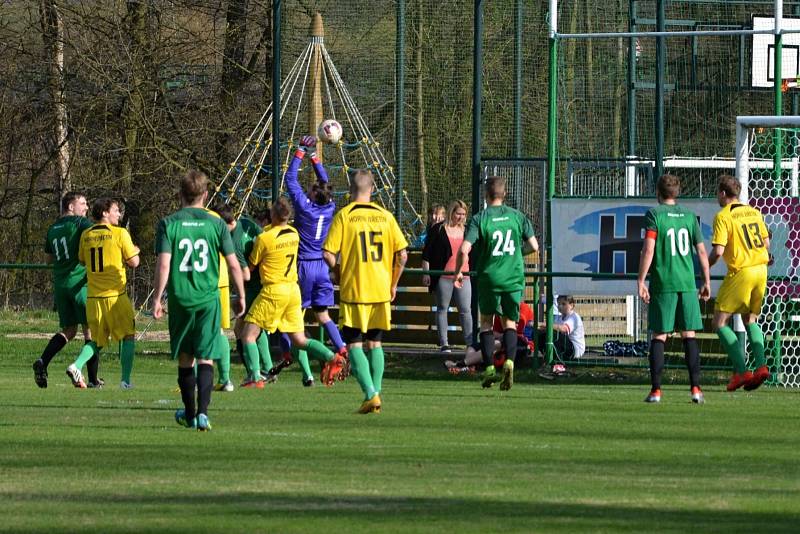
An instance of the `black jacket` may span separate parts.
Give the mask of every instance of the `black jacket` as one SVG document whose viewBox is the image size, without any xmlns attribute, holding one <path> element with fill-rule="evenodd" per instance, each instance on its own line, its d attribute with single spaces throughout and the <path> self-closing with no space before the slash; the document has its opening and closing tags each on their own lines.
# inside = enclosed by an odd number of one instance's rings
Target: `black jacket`
<svg viewBox="0 0 800 534">
<path fill-rule="evenodd" d="M 432 226 L 428 231 L 422 255 L 422 259 L 428 262 L 430 270 L 442 270 L 449 259 L 453 254 L 447 234 L 444 221 Z M 431 283 L 429 287 L 429 292 L 433 292 L 438 284 L 439 275 L 431 275 Z M 473 265 L 475 247 L 474 246 L 469 256 L 470 266 Z"/>
</svg>

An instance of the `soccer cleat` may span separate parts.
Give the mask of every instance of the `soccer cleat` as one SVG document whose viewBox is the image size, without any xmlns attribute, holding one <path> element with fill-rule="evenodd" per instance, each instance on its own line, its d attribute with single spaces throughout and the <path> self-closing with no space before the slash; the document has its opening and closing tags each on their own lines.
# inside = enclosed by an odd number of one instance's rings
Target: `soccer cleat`
<svg viewBox="0 0 800 534">
<path fill-rule="evenodd" d="M 375 394 L 372 398 L 364 401 L 356 413 L 362 414 L 377 413 L 381 413 L 381 400 L 379 395 Z"/>
<path fill-rule="evenodd" d="M 345 363 L 345 359 L 339 354 L 335 354 L 333 358 L 324 364 L 320 376 L 321 381 L 324 385 L 329 387 L 333 385 L 337 377 L 344 367 Z"/>
<path fill-rule="evenodd" d="M 649 403 L 660 403 L 661 399 L 661 389 L 653 389 L 644 400 L 644 402 Z"/>
<path fill-rule="evenodd" d="M 265 384 L 269 384 L 277 382 L 278 378 L 278 373 L 273 373 L 272 371 L 274 367 L 267 372 L 261 371 L 261 376 Z"/>
<path fill-rule="evenodd" d="M 196 426 L 198 431 L 202 432 L 206 432 L 212 429 L 210 422 L 206 414 L 198 414 L 196 422 Z"/>
<path fill-rule="evenodd" d="M 283 354 L 283 358 L 278 364 L 272 367 L 266 374 L 265 380 L 268 380 L 269 382 L 273 382 L 276 380 L 269 380 L 269 377 L 273 377 L 277 378 L 277 376 L 283 369 L 294 363 L 289 352 Z"/>
<path fill-rule="evenodd" d="M 447 345 L 444 345 L 440 347 L 440 353 L 447 354 L 453 353 L 451 347 Z"/>
<path fill-rule="evenodd" d="M 699 387 L 695 386 L 691 388 L 691 401 L 696 404 L 704 404 L 704 397 L 703 393 Z"/>
<path fill-rule="evenodd" d="M 316 384 L 312 376 L 307 378 L 303 378 L 302 381 L 302 385 L 305 387 L 312 387 Z"/>
<path fill-rule="evenodd" d="M 74 387 L 84 389 L 87 387 L 82 374 L 80 370 L 72 363 L 66 370 L 66 374 L 71 380 Z"/>
<path fill-rule="evenodd" d="M 753 377 L 753 373 L 750 371 L 744 371 L 746 372 L 739 374 L 735 372 L 727 385 L 726 390 L 729 392 L 735 391 L 749 382 Z"/>
<path fill-rule="evenodd" d="M 490 364 L 485 370 L 482 376 L 482 384 L 481 384 L 483 388 L 488 388 L 492 387 L 494 383 L 498 381 L 497 373 L 494 365 Z"/>
<path fill-rule="evenodd" d="M 120 383 L 120 389 L 125 390 L 129 390 L 134 389 L 134 385 L 130 382 L 127 382 L 123 380 Z"/>
<path fill-rule="evenodd" d="M 746 390 L 750 391 L 754 390 L 761 386 L 770 376 L 770 372 L 767 366 L 760 366 L 753 374 L 752 378 L 742 387 Z"/>
<path fill-rule="evenodd" d="M 345 360 L 342 370 L 338 373 L 337 378 L 340 381 L 344 381 L 350 376 L 351 372 L 351 366 L 350 361 L 348 355 L 346 346 L 344 346 L 336 353 L 340 356 Z"/>
<path fill-rule="evenodd" d="M 197 419 L 192 417 L 191 421 L 186 418 L 185 409 L 180 409 L 175 412 L 175 421 L 180 425 L 187 428 L 197 428 Z"/>
<path fill-rule="evenodd" d="M 101 378 L 98 378 L 96 382 L 90 382 L 92 381 L 87 382 L 87 386 L 88 388 L 101 389 L 105 385 L 105 381 Z"/>
<path fill-rule="evenodd" d="M 254 380 L 246 379 L 240 386 L 241 388 L 252 389 L 264 389 L 265 380 Z"/>
<path fill-rule="evenodd" d="M 233 384 L 230 380 L 224 383 L 219 383 L 215 384 L 214 389 L 214 391 L 221 392 L 233 392 L 235 388 Z"/>
<path fill-rule="evenodd" d="M 503 368 L 502 378 L 499 386 L 501 391 L 506 391 L 510 390 L 513 385 L 514 365 L 514 361 L 510 359 L 506 359 L 504 363 Z"/>
<path fill-rule="evenodd" d="M 34 372 L 34 380 L 38 387 L 43 388 L 47 388 L 47 380 L 48 376 L 46 367 L 41 359 L 37 359 L 33 364 L 32 368 Z"/>
</svg>

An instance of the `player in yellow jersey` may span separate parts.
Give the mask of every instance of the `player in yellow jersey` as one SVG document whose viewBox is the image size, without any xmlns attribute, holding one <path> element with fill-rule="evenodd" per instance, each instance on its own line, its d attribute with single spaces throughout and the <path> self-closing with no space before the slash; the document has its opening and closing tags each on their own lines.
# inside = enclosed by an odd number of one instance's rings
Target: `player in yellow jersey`
<svg viewBox="0 0 800 534">
<path fill-rule="evenodd" d="M 345 359 L 340 355 L 335 355 L 320 342 L 305 337 L 300 288 L 298 284 L 297 261 L 299 242 L 299 232 L 287 224 L 291 215 L 291 207 L 285 198 L 280 198 L 272 204 L 271 223 L 256 239 L 248 260 L 251 270 L 258 269 L 262 285 L 261 289 L 245 318 L 245 323 L 241 334 L 249 375 L 242 387 L 264 388 L 264 380 L 260 374 L 259 350 L 256 341 L 262 329 L 269 333 L 274 333 L 278 330 L 288 334 L 292 343 L 292 351 L 306 350 L 310 356 L 327 363 L 324 367 L 334 378 L 341 370 Z"/>
<path fill-rule="evenodd" d="M 713 224 L 712 250 L 708 260 L 712 266 L 722 257 L 729 268 L 720 288 L 715 304 L 714 327 L 733 364 L 734 374 L 727 386 L 727 391 L 733 391 L 743 386 L 747 390 L 757 389 L 770 375 L 765 359 L 764 336 L 757 322 L 766 288 L 770 241 L 767 227 L 759 210 L 739 201 L 741 186 L 735 177 L 723 174 L 719 179 L 717 197 L 721 209 L 715 217 Z M 732 314 L 742 314 L 756 369 L 755 373 L 746 370 L 744 354 L 735 333 L 727 324 Z"/>
<path fill-rule="evenodd" d="M 380 396 L 384 367 L 384 355 L 381 343 L 382 331 L 391 329 L 391 302 L 395 298 L 397 285 L 407 260 L 406 250 L 408 243 L 393 215 L 385 209 L 370 201 L 374 187 L 374 177 L 369 170 L 359 170 L 352 176 L 350 191 L 353 201 L 335 215 L 323 247 L 324 259 L 331 268 L 335 267 L 338 254 L 340 258 L 340 322 L 352 369 L 366 397 L 358 411 L 362 413 L 378 413 L 382 409 Z M 367 354 L 363 350 L 363 338 L 366 338 Z"/>
<path fill-rule="evenodd" d="M 92 206 L 92 215 L 97 223 L 82 233 L 80 242 L 78 260 L 87 268 L 88 288 L 86 314 L 97 352 L 107 345 L 109 337 L 117 341 L 122 341 L 120 352 L 121 370 L 121 389 L 132 389 L 131 374 L 134 357 L 134 339 L 135 329 L 133 308 L 126 292 L 126 266 L 134 268 L 139 265 L 139 249 L 133 243 L 127 230 L 118 226 L 121 215 L 118 201 L 108 198 L 98 198 Z M 80 369 L 86 363 L 80 356 L 66 371 L 75 386 L 83 380 Z"/>
</svg>

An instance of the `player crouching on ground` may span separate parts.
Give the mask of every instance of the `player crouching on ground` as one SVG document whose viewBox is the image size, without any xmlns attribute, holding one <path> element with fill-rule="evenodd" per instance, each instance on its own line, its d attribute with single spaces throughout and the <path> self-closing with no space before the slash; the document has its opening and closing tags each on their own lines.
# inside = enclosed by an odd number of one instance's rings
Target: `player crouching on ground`
<svg viewBox="0 0 800 534">
<path fill-rule="evenodd" d="M 697 250 L 697 258 L 704 277 L 698 296 L 706 302 L 710 296 L 710 279 L 709 264 L 697 217 L 693 212 L 675 203 L 680 191 L 680 179 L 672 175 L 662 175 L 657 182 L 657 197 L 660 205 L 649 210 L 646 215 L 645 236 L 638 272 L 638 292 L 643 301 L 649 305 L 648 316 L 653 335 L 650 348 L 651 391 L 644 401 L 650 403 L 656 403 L 661 401 L 661 376 L 664 365 L 665 342 L 668 334 L 677 331 L 681 332 L 691 387 L 690 393 L 692 402 L 701 404 L 705 401 L 700 386 L 700 356 L 695 331 L 702 330 L 702 320 L 696 290 L 694 263 L 692 248 Z M 649 289 L 645 284 L 645 277 L 650 270 Z"/>
<path fill-rule="evenodd" d="M 357 413 L 378 413 L 382 410 L 380 395 L 384 370 L 384 355 L 381 343 L 382 331 L 391 329 L 391 303 L 396 295 L 397 285 L 407 260 L 406 250 L 408 243 L 391 213 L 371 201 L 371 195 L 375 187 L 373 174 L 368 170 L 359 170 L 352 175 L 350 191 L 353 200 L 335 215 L 323 247 L 324 258 L 330 269 L 335 267 L 338 254 L 341 260 L 340 295 L 340 316 L 343 338 L 347 346 L 352 371 L 364 394 L 364 400 Z M 366 338 L 367 354 L 363 350 L 363 339 Z"/>
<path fill-rule="evenodd" d="M 770 375 L 765 358 L 764 335 L 757 322 L 766 288 L 770 242 L 768 230 L 759 210 L 738 201 L 741 185 L 735 177 L 728 175 L 719 176 L 717 199 L 722 209 L 716 215 L 713 224 L 712 250 L 708 260 L 712 266 L 722 257 L 729 268 L 724 279 L 715 303 L 714 326 L 721 341 L 733 364 L 734 373 L 727 387 L 727 391 L 734 391 L 743 385 L 745 390 L 757 389 Z M 735 333 L 727 324 L 731 314 L 740 313 L 744 322 L 756 369 L 755 373 L 746 370 L 744 354 Z"/>
<path fill-rule="evenodd" d="M 208 194 L 208 177 L 199 171 L 191 170 L 180 181 L 180 194 L 182 209 L 160 221 L 157 228 L 156 243 L 157 259 L 154 282 L 153 317 L 158 319 L 163 316 L 162 297 L 168 283 L 169 328 L 172 359 L 178 358 L 178 383 L 185 408 L 175 413 L 176 423 L 186 427 L 206 431 L 212 429 L 207 412 L 214 383 L 213 359 L 220 357 L 217 350 L 221 320 L 218 283 L 220 267 L 219 254 L 223 254 L 238 296 L 233 309 L 237 317 L 244 311 L 244 292 L 240 266 L 235 255 L 229 230 L 221 219 L 204 208 Z M 197 377 L 194 373 L 195 361 L 197 365 Z"/>
<path fill-rule="evenodd" d="M 249 260 L 250 270 L 259 269 L 262 288 L 246 317 L 241 335 L 250 376 L 244 387 L 264 388 L 264 381 L 260 374 L 260 365 L 258 348 L 256 341 L 262 329 L 272 334 L 278 330 L 288 334 L 292 343 L 292 351 L 305 350 L 314 358 L 324 362 L 322 381 L 329 384 L 341 370 L 344 363 L 344 357 L 335 354 L 319 341 L 305 337 L 300 291 L 297 272 L 297 259 L 299 243 L 299 233 L 288 224 L 292 211 L 287 199 L 280 198 L 274 202 L 271 211 L 271 224 L 256 239 Z"/>
</svg>

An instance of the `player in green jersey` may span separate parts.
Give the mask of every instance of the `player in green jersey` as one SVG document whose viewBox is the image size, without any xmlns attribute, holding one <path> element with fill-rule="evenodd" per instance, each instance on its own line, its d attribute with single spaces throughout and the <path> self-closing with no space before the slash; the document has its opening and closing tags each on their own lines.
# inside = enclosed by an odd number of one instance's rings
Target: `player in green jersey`
<svg viewBox="0 0 800 534">
<path fill-rule="evenodd" d="M 93 225 L 86 215 L 88 208 L 86 197 L 82 194 L 75 192 L 67 192 L 61 200 L 61 216 L 49 228 L 46 235 L 45 248 L 48 263 L 53 263 L 54 299 L 59 318 L 60 331 L 51 338 L 40 357 L 33 363 L 34 379 L 39 388 L 46 388 L 48 376 L 47 369 L 51 360 L 77 333 L 78 325 L 82 325 L 85 343 L 79 355 L 89 357 L 87 364 L 89 379 L 89 387 L 99 387 L 103 383 L 97 376 L 99 359 L 91 343 L 91 334 L 87 325 L 86 312 L 87 283 L 86 268 L 77 260 L 81 233 Z"/>
<path fill-rule="evenodd" d="M 673 175 L 662 175 L 657 182 L 657 195 L 659 206 L 648 210 L 646 217 L 644 245 L 641 253 L 638 275 L 638 294 L 648 306 L 648 319 L 652 337 L 649 357 L 651 381 L 651 390 L 644 402 L 656 403 L 661 401 L 661 375 L 664 365 L 664 352 L 667 335 L 675 331 L 680 331 L 691 385 L 690 393 L 692 402 L 701 404 L 705 401 L 700 386 L 700 354 L 694 331 L 702 329 L 702 320 L 696 291 L 693 247 L 696 251 L 703 276 L 703 282 L 698 295 L 706 302 L 710 296 L 710 278 L 709 263 L 697 217 L 693 212 L 675 203 L 680 191 L 680 179 Z M 649 270 L 651 274 L 649 288 L 645 285 L 645 278 Z"/>
<path fill-rule="evenodd" d="M 178 380 L 184 407 L 175 414 L 176 421 L 183 426 L 204 431 L 211 429 L 207 411 L 214 383 L 213 363 L 220 326 L 219 273 L 219 254 L 223 255 L 237 294 L 233 310 L 237 317 L 244 313 L 245 297 L 241 269 L 236 257 L 229 230 L 221 219 L 204 208 L 208 194 L 208 177 L 199 171 L 191 170 L 180 181 L 182 209 L 159 222 L 156 241 L 157 260 L 154 283 L 153 315 L 156 319 L 163 317 L 162 298 L 165 288 L 168 293 L 170 343 L 173 358 L 178 358 Z M 197 361 L 197 378 L 192 370 Z"/>
<path fill-rule="evenodd" d="M 517 324 L 524 285 L 524 255 L 539 250 L 531 222 L 522 212 L 503 204 L 506 194 L 506 179 L 501 177 L 493 176 L 486 179 L 485 196 L 487 207 L 473 216 L 469 222 L 455 267 L 456 277 L 456 287 L 460 287 L 463 279 L 462 267 L 467 261 L 474 244 L 478 247 L 476 265 L 478 288 L 478 301 L 480 324 L 480 344 L 486 370 L 483 377 L 482 387 L 489 387 L 498 380 L 495 364 L 492 360 L 494 345 L 493 324 L 494 315 L 501 315 L 504 329 L 502 345 L 507 356 L 502 365 L 501 391 L 510 389 L 513 383 L 514 358 L 517 346 Z"/>
<path fill-rule="evenodd" d="M 269 211 L 265 210 L 257 215 L 255 219 L 245 215 L 240 216 L 232 233 L 233 242 L 237 252 L 237 257 L 240 253 L 245 259 L 250 257 L 256 238 L 263 232 L 262 225 L 269 224 L 270 217 Z M 247 307 L 243 316 L 238 318 L 234 326 L 237 351 L 249 375 L 250 371 L 247 367 L 247 359 L 244 354 L 244 346 L 240 336 L 244 325 L 244 317 L 260 292 L 262 287 L 259 271 L 251 271 L 247 268 L 242 270 L 250 273 L 250 277 L 245 283 L 246 303 Z M 277 375 L 271 376 L 269 371 L 274 371 L 275 367 L 272 361 L 267 333 L 262 330 L 256 340 L 260 362 L 260 373 L 267 382 L 275 382 Z"/>
</svg>

